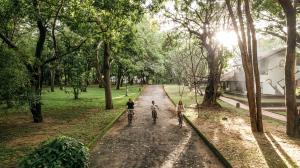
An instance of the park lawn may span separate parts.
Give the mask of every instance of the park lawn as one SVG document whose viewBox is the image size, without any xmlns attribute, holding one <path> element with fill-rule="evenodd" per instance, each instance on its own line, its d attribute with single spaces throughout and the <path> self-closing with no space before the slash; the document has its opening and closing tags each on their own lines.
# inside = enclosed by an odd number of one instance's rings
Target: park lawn
<svg viewBox="0 0 300 168">
<path fill-rule="evenodd" d="M 67 94 L 63 91 L 56 89 L 55 92 L 48 92 L 46 87 L 44 90 L 42 97 L 44 122 L 37 124 L 32 122 L 31 114 L 26 107 L 7 110 L 0 108 L 0 168 L 11 167 L 15 167 L 17 162 L 25 155 L 29 153 L 43 141 L 61 135 L 65 135 L 73 137 L 79 140 L 91 148 L 97 140 L 102 137 L 107 129 L 107 126 L 113 122 L 115 118 L 119 116 L 125 108 L 125 105 L 129 97 L 133 98 L 137 98 L 141 86 L 131 86 L 128 88 L 129 92 L 128 97 L 125 97 L 125 88 L 123 87 L 119 90 L 113 89 L 112 94 L 113 94 L 114 110 L 104 110 L 104 90 L 95 86 L 92 86 L 87 89 L 87 92 L 82 92 L 79 97 L 79 101 L 74 99 L 72 94 Z"/>
<path fill-rule="evenodd" d="M 183 103 L 186 107 L 197 104 L 196 103 L 194 93 L 189 90 L 187 86 L 185 88 L 184 86 L 182 97 L 181 96 L 179 93 L 179 88 L 182 89 L 182 86 L 176 85 L 165 85 L 165 88 L 168 93 L 168 94 L 172 95 L 172 98 L 177 104 L 180 99 L 181 99 Z M 198 102 L 201 103 L 203 99 L 203 97 L 202 96 L 198 96 Z"/>
<path fill-rule="evenodd" d="M 249 112 L 242 109 L 238 109 L 233 106 L 222 101 L 218 101 L 223 108 L 201 108 L 199 118 L 195 110 L 190 108 L 186 110 L 185 114 L 197 127 L 216 147 L 232 165 L 234 167 L 300 167 L 300 140 L 298 139 L 289 138 L 285 133 L 285 123 L 267 117 L 263 117 L 263 122 L 265 130 L 265 134 L 256 133 L 252 133 L 250 125 Z M 176 102 L 179 93 L 173 90 L 177 87 L 170 85 L 165 85 L 165 89 L 170 97 Z M 185 100 L 191 100 L 191 98 L 185 98 Z M 189 96 L 188 92 L 185 96 Z"/>
</svg>

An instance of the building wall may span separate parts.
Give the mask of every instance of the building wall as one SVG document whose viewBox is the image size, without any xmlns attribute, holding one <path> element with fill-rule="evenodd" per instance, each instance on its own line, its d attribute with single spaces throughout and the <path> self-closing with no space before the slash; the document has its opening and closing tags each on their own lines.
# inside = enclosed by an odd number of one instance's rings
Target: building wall
<svg viewBox="0 0 300 168">
<path fill-rule="evenodd" d="M 271 56 L 266 57 L 260 60 L 259 61 L 260 78 L 261 84 L 262 94 L 269 95 L 284 95 L 284 77 L 285 55 L 285 50 L 283 50 Z M 242 67 L 239 69 L 235 70 L 233 81 L 228 81 L 229 83 L 227 89 L 227 91 L 246 93 L 245 81 L 244 72 Z M 300 59 L 298 59 L 297 62 L 295 78 L 296 78 L 297 82 L 296 81 L 297 86 L 300 86 Z"/>
<path fill-rule="evenodd" d="M 263 84 L 263 88 L 262 92 L 263 94 L 280 95 L 284 95 L 284 91 L 282 87 L 284 83 L 284 55 L 280 55 L 283 53 L 279 53 L 265 59 L 261 62 L 265 63 L 264 65 L 262 64 L 261 63 L 260 68 L 264 68 L 265 70 L 263 75 L 261 75 L 261 81 Z M 267 70 L 266 68 L 267 66 Z"/>
<path fill-rule="evenodd" d="M 230 81 L 227 86 L 226 91 L 238 93 L 245 93 L 246 89 L 245 84 L 245 82 L 235 81 Z"/>
</svg>

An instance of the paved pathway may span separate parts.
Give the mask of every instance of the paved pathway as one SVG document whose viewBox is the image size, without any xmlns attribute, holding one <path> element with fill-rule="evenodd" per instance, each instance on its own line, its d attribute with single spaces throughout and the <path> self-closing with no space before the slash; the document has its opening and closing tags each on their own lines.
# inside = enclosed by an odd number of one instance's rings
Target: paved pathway
<svg viewBox="0 0 300 168">
<path fill-rule="evenodd" d="M 279 120 L 285 122 L 287 121 L 286 116 L 285 116 L 278 114 L 274 113 L 264 110 L 262 110 L 262 115 L 270 117 L 274 119 Z M 220 98 L 221 100 L 230 104 L 234 106 L 236 106 L 236 103 L 240 103 L 240 108 L 244 109 L 249 110 L 249 109 L 248 105 L 246 105 L 238 101 L 225 97 L 221 96 Z"/>
<path fill-rule="evenodd" d="M 126 168 L 141 167 L 145 168 L 151 167 L 172 168 L 183 168 L 206 167 L 210 168 L 219 167 L 223 167 L 218 160 L 193 130 L 185 124 L 183 128 L 180 129 L 177 123 L 177 119 L 174 113 L 174 107 L 166 95 L 161 86 L 147 86 L 137 101 L 135 118 L 132 125 L 128 127 L 126 116 L 122 116 L 118 122 L 112 127 L 101 141 L 97 143 L 91 154 L 91 167 L 98 167 L 117 168 L 121 167 Z M 150 105 L 152 100 L 155 100 L 160 108 L 156 125 L 153 124 L 151 116 Z"/>
</svg>

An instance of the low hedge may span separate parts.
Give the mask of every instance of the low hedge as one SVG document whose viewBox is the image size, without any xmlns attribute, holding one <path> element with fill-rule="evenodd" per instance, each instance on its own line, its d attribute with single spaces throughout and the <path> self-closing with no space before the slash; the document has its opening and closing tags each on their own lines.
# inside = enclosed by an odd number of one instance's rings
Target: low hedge
<svg viewBox="0 0 300 168">
<path fill-rule="evenodd" d="M 43 142 L 39 147 L 21 161 L 18 165 L 19 168 L 76 168 L 84 168 L 88 167 L 89 161 L 89 149 L 82 143 L 73 138 L 68 137 L 64 136 L 61 136 L 54 139 Z"/>
</svg>

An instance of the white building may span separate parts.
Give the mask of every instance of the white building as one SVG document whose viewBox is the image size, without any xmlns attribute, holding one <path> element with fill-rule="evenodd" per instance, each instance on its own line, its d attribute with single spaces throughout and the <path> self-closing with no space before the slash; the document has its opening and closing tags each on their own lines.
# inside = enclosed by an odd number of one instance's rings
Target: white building
<svg viewBox="0 0 300 168">
<path fill-rule="evenodd" d="M 285 85 L 284 78 L 285 54 L 285 49 L 283 48 L 264 54 L 259 54 L 258 58 L 260 74 L 260 78 L 261 84 L 262 94 L 267 95 L 284 95 L 284 89 Z M 222 75 L 221 80 L 222 84 L 222 88 L 227 92 L 243 94 L 246 94 L 245 78 L 243 69 L 241 64 L 236 69 L 226 73 Z M 300 84 L 300 59 L 297 59 L 296 71 L 295 75 L 298 87 Z"/>
</svg>

